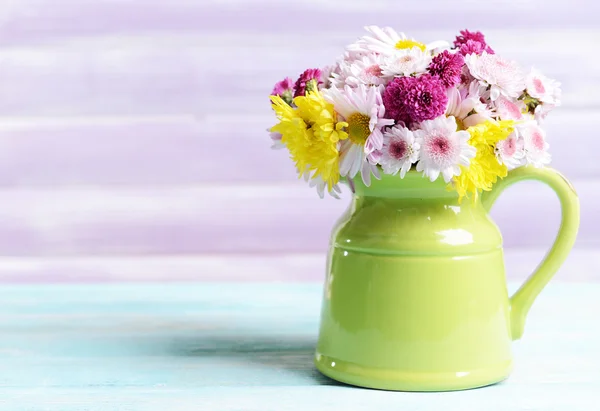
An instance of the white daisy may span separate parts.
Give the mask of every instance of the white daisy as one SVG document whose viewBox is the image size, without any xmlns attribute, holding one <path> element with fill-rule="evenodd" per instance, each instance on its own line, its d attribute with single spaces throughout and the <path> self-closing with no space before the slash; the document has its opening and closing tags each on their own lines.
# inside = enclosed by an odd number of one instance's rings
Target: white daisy
<svg viewBox="0 0 600 411">
<path fill-rule="evenodd" d="M 495 150 L 496 157 L 501 164 L 505 164 L 509 170 L 511 170 L 524 164 L 523 163 L 525 154 L 524 149 L 524 142 L 517 132 L 512 132 L 507 138 L 496 143 Z"/>
<path fill-rule="evenodd" d="M 544 103 L 554 106 L 560 105 L 561 91 L 559 82 L 553 79 L 547 77 L 535 69 L 532 69 L 528 75 L 526 81 L 527 93 L 532 97 Z"/>
<path fill-rule="evenodd" d="M 472 76 L 481 82 L 484 86 L 490 86 L 490 97 L 493 102 L 501 95 L 511 98 L 518 98 L 523 92 L 525 88 L 525 76 L 519 65 L 515 62 L 503 58 L 495 54 L 489 54 L 485 51 L 482 55 L 474 54 L 465 55 L 465 62 Z"/>
<path fill-rule="evenodd" d="M 370 185 L 370 173 L 378 174 L 375 166 L 380 156 L 379 150 L 383 147 L 383 135 L 381 129 L 386 126 L 394 124 L 393 120 L 383 118 L 385 112 L 379 88 L 374 86 L 369 87 L 360 84 L 355 88 L 346 86 L 343 91 L 335 87 L 323 91 L 324 98 L 333 104 L 335 110 L 348 125 L 347 130 L 349 138 L 340 143 L 340 175 L 354 177 L 360 169 L 365 184 Z"/>
<path fill-rule="evenodd" d="M 362 37 L 356 42 L 348 46 L 347 49 L 350 53 L 370 53 L 374 52 L 386 56 L 390 55 L 399 49 L 407 48 L 406 44 L 410 44 L 414 43 L 419 44 L 408 38 L 402 33 L 398 33 L 390 27 L 366 26 L 365 29 L 369 34 Z M 425 45 L 425 50 L 437 50 L 449 47 L 448 43 L 444 41 L 438 41 Z"/>
<path fill-rule="evenodd" d="M 489 93 L 486 92 L 485 87 L 476 80 L 469 83 L 468 87 L 462 86 L 459 88 L 452 88 L 448 90 L 448 105 L 446 111 L 446 116 L 452 116 L 461 121 L 466 128 L 485 122 L 492 119 L 493 113 L 489 105 L 485 103 L 489 101 Z"/>
<path fill-rule="evenodd" d="M 417 171 L 423 171 L 423 175 L 428 177 L 431 181 L 435 181 L 441 173 L 446 182 L 450 182 L 453 176 L 460 175 L 460 165 L 468 166 L 470 163 L 469 159 L 474 157 L 476 153 L 476 149 L 468 144 L 470 134 L 466 131 L 457 131 L 457 125 L 454 117 L 449 117 L 441 116 L 435 119 L 423 121 L 420 125 L 420 129 L 414 131 L 417 141 L 420 145 L 420 152 L 419 161 L 417 165 Z"/>
<path fill-rule="evenodd" d="M 523 139 L 524 156 L 527 164 L 531 164 L 536 167 L 542 167 L 545 165 L 550 163 L 551 157 L 549 153 L 548 154 L 549 145 L 546 140 L 545 131 L 534 121 L 527 122 L 517 125 L 517 129 L 520 135 Z"/>
<path fill-rule="evenodd" d="M 400 172 L 400 177 L 404 178 L 405 174 L 409 171 L 413 163 L 416 163 L 419 157 L 420 145 L 416 140 L 412 131 L 402 126 L 394 126 L 384 133 L 384 141 L 381 160 L 380 160 L 384 173 L 394 175 Z"/>
<path fill-rule="evenodd" d="M 345 60 L 340 63 L 338 72 L 332 73 L 332 85 L 338 88 L 343 88 L 347 85 L 355 87 L 361 84 L 369 86 L 374 85 L 376 86 L 383 85 L 387 82 L 382 73 L 382 65 L 384 61 L 382 56 L 373 53 L 352 61 Z"/>
<path fill-rule="evenodd" d="M 391 54 L 385 57 L 383 64 L 381 66 L 381 71 L 383 75 L 387 77 L 402 76 L 408 76 L 412 74 L 420 74 L 426 72 L 429 65 L 432 59 L 431 54 L 417 47 L 413 47 L 409 49 L 397 50 Z"/>
<path fill-rule="evenodd" d="M 266 129 L 269 133 L 272 143 L 271 149 L 281 149 L 285 148 L 285 144 L 283 143 L 282 142 L 282 136 L 280 133 L 276 132 L 271 132 L 270 129 Z"/>
<path fill-rule="evenodd" d="M 324 198 L 326 189 L 330 195 L 335 198 L 339 200 L 339 194 L 341 194 L 341 190 L 338 184 L 333 185 L 331 190 L 328 190 L 327 184 L 320 175 L 318 175 L 308 181 L 310 187 L 315 187 L 320 198 Z"/>
</svg>

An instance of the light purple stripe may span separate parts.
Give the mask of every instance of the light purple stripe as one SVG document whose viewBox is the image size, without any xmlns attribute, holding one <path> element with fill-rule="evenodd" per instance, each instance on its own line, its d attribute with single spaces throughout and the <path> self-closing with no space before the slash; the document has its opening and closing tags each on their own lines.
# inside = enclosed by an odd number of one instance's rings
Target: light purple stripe
<svg viewBox="0 0 600 411">
<path fill-rule="evenodd" d="M 25 258 L 14 258 L 0 257 L 0 283 L 26 284 L 31 283 L 96 283 L 129 282 L 168 282 L 227 281 L 244 282 L 267 281 L 314 281 L 323 282 L 325 275 L 325 258 L 327 249 L 312 254 L 216 255 L 140 257 L 129 257 Z M 600 265 L 600 253 L 592 249 L 575 249 L 557 275 L 554 281 L 579 282 L 600 282 L 600 275 L 595 268 Z M 506 273 L 509 280 L 524 280 L 541 260 L 546 250 L 541 249 L 519 249 L 510 248 L 505 250 Z"/>
<path fill-rule="evenodd" d="M 103 1 L 42 1 L 20 0 L 11 4 L 0 33 L 3 43 L 47 41 L 49 34 L 58 37 L 90 36 L 108 33 L 122 33 L 152 31 L 193 31 L 219 33 L 235 31 L 242 32 L 269 32 L 285 35 L 291 28 L 290 22 L 303 22 L 293 26 L 294 32 L 310 33 L 316 30 L 327 32 L 340 32 L 352 27 L 359 28 L 366 24 L 401 26 L 403 30 L 443 29 L 454 31 L 458 28 L 484 25 L 489 28 L 573 28 L 598 27 L 595 14 L 581 11 L 595 6 L 590 2 L 561 3 L 546 2 L 542 8 L 538 3 L 513 4 L 501 7 L 494 3 L 479 2 L 476 7 L 448 7 L 447 3 L 440 0 L 418 3 L 418 7 L 403 7 L 392 1 L 380 6 L 367 2 L 348 4 L 340 1 L 329 7 L 312 3 L 259 1 L 230 3 L 221 5 L 202 2 L 129 1 L 125 2 Z"/>
<path fill-rule="evenodd" d="M 270 150 L 271 141 L 266 130 L 269 121 L 274 122 L 274 116 L 269 116 L 263 121 L 227 122 L 227 126 L 208 122 L 178 121 L 156 121 L 109 124 L 96 123 L 80 125 L 22 127 L 0 130 L 0 185 L 17 186 L 26 185 L 103 184 L 188 184 L 200 182 L 245 182 L 268 181 L 293 182 L 297 177 L 294 166 L 287 152 Z"/>
<path fill-rule="evenodd" d="M 187 44 L 183 45 L 161 44 L 160 39 L 150 38 L 144 43 L 129 44 L 125 38 L 121 47 L 115 51 L 109 47 L 119 39 L 98 44 L 83 42 L 61 46 L 40 46 L 30 50 L 17 49 L 0 51 L 0 74 L 3 80 L 0 95 L 0 112 L 4 116 L 24 116 L 170 115 L 191 114 L 199 117 L 216 114 L 233 116 L 265 113 L 268 108 L 267 96 L 275 82 L 286 76 L 296 76 L 307 67 L 320 66 L 332 63 L 347 41 L 336 44 L 316 42 L 294 46 L 255 37 L 253 41 L 245 41 L 237 48 L 218 43 L 211 47 L 210 44 Z M 599 73 L 595 68 L 600 62 L 595 54 L 586 53 L 591 44 L 586 43 L 573 50 L 580 67 L 574 72 L 571 58 L 556 60 L 555 51 L 546 48 L 542 51 L 520 47 L 505 55 L 518 60 L 525 68 L 534 65 L 550 76 L 561 80 L 564 90 L 564 108 L 600 108 Z M 244 67 L 240 67 L 240 59 L 244 61 Z M 148 47 L 154 42 L 158 44 L 154 47 Z"/>
<path fill-rule="evenodd" d="M 300 183 L 283 186 L 206 186 L 195 188 L 135 188 L 19 190 L 0 190 L 0 249 L 4 255 L 66 255 L 96 255 L 236 253 L 319 252 L 326 249 L 331 228 L 348 204 L 348 199 L 320 201 L 314 192 Z M 558 227 L 559 208 L 553 192 L 538 183 L 520 183 L 502 196 L 492 214 L 504 234 L 507 246 L 549 246 Z M 590 247 L 600 245 L 597 211 L 600 207 L 600 181 L 575 181 L 582 205 L 582 220 L 578 244 Z"/>
<path fill-rule="evenodd" d="M 80 124 L 67 122 L 56 125 L 35 123 L 0 127 L 0 186 L 40 185 L 45 186 L 70 184 L 165 185 L 169 184 L 267 182 L 293 182 L 297 177 L 287 151 L 270 150 L 270 140 L 265 128 L 275 123 L 275 116 L 267 110 L 263 116 L 217 117 L 195 121 L 189 118 L 135 120 L 113 123 L 97 121 Z M 599 112 L 579 112 L 559 109 L 550 115 L 545 125 L 553 154 L 553 166 L 571 178 L 583 178 L 600 177 L 600 165 L 596 154 L 600 147 L 600 140 L 588 131 L 594 128 Z M 577 138 L 578 144 L 573 144 L 573 138 Z"/>
</svg>

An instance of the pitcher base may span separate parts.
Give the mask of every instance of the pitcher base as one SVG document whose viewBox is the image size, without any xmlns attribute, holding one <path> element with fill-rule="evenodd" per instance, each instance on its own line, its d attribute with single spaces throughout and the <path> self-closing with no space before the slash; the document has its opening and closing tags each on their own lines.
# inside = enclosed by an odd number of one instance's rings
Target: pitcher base
<svg viewBox="0 0 600 411">
<path fill-rule="evenodd" d="M 317 369 L 325 376 L 344 383 L 357 386 L 384 390 L 403 391 L 450 391 L 471 389 L 494 384 L 506 379 L 512 370 L 512 360 L 488 368 L 469 371 L 449 372 L 407 372 L 387 369 L 371 368 L 343 361 L 317 353 L 316 352 L 314 362 Z"/>
</svg>

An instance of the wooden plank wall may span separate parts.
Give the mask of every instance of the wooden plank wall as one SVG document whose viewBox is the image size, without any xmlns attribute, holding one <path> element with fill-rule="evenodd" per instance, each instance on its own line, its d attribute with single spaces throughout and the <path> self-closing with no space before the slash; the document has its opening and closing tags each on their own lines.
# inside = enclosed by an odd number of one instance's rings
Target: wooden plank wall
<svg viewBox="0 0 600 411">
<path fill-rule="evenodd" d="M 555 167 L 572 179 L 582 201 L 582 226 L 577 251 L 595 259 L 600 237 L 598 214 L 600 203 L 600 142 L 595 124 L 600 117 L 599 27 L 594 3 L 587 1 L 552 2 L 542 1 L 441 1 L 400 2 L 389 0 L 329 1 L 207 0 L 12 0 L 0 4 L 0 276 L 5 281 L 75 281 L 229 279 L 320 279 L 330 227 L 347 204 L 348 194 L 340 201 L 322 200 L 295 178 L 293 167 L 283 152 L 270 151 L 266 128 L 274 122 L 266 97 L 274 82 L 287 75 L 294 77 L 306 68 L 328 64 L 361 33 L 364 24 L 390 25 L 420 40 L 451 39 L 460 28 L 483 29 L 495 50 L 562 81 L 564 105 L 549 116 L 547 127 Z M 558 228 L 559 208 L 553 194 L 546 187 L 524 183 L 506 193 L 492 214 L 504 231 L 507 249 L 514 250 L 513 266 L 534 265 Z"/>
</svg>

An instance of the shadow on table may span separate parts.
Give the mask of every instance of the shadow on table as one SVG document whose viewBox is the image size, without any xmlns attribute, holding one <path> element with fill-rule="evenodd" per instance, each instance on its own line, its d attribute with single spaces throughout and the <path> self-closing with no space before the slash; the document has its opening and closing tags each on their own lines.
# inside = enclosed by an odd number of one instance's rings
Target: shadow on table
<svg viewBox="0 0 600 411">
<path fill-rule="evenodd" d="M 237 335 L 212 337 L 203 336 L 196 339 L 189 338 L 179 338 L 174 341 L 172 347 L 172 354 L 179 356 L 192 357 L 207 357 L 241 361 L 246 361 L 250 364 L 257 364 L 268 369 L 273 369 L 290 373 L 297 378 L 305 379 L 312 384 L 325 385 L 344 385 L 320 374 L 316 369 L 313 363 L 314 350 L 317 342 L 306 337 Z"/>
</svg>

